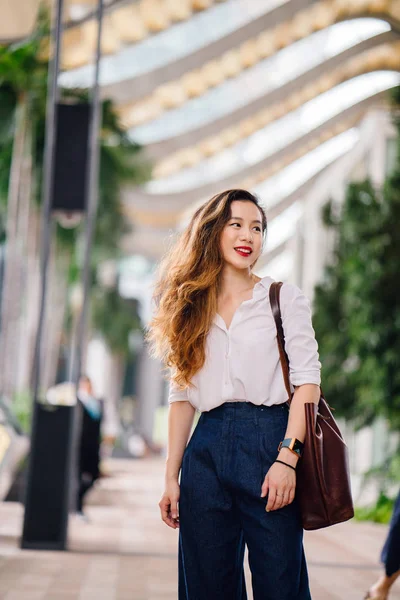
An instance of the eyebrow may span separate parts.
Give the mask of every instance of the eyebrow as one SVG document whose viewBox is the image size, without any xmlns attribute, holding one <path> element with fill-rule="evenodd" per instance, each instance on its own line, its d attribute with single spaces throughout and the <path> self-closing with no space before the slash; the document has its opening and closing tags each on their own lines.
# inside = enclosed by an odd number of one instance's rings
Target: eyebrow
<svg viewBox="0 0 400 600">
<path fill-rule="evenodd" d="M 238 220 L 243 221 L 243 218 L 239 217 L 232 217 L 228 220 Z M 262 225 L 262 222 L 259 220 L 255 220 L 251 221 L 254 223 L 258 223 Z"/>
</svg>

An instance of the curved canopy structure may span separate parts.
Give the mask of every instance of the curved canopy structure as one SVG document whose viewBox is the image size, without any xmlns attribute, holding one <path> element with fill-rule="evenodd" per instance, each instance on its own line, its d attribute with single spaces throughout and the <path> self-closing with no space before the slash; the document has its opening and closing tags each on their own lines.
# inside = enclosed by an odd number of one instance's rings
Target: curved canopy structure
<svg viewBox="0 0 400 600">
<path fill-rule="evenodd" d="M 277 260 L 287 251 L 286 244 L 302 212 L 302 197 L 319 174 L 355 148 L 359 142 L 359 124 L 370 107 L 383 106 L 389 90 L 399 83 L 400 51 L 400 0 L 209 0 L 106 0 L 100 79 L 103 97 L 111 97 L 116 105 L 123 125 L 134 140 L 142 144 L 154 164 L 153 179 L 144 187 L 125 190 L 124 209 L 135 225 L 135 232 L 127 240 L 126 249 L 156 257 L 163 251 L 165 236 L 186 222 L 195 206 L 213 193 L 232 186 L 248 187 L 258 193 L 265 201 L 270 223 L 268 253 Z M 66 87 L 89 87 L 92 80 L 96 25 L 93 17 L 97 0 L 65 0 L 64 30 L 60 84 Z M 4 42 L 20 39 L 32 32 L 40 0 L 14 0 L 13 5 L 1 0 L 0 40 Z"/>
<path fill-rule="evenodd" d="M 274 101 L 283 99 L 294 89 L 309 81 L 313 81 L 321 70 L 321 65 L 330 70 L 352 56 L 357 55 L 366 49 L 392 37 L 391 28 L 386 22 L 375 19 L 361 19 L 354 22 L 346 22 L 338 24 L 310 36 L 247 69 L 234 78 L 230 79 L 211 89 L 199 97 L 188 101 L 181 108 L 171 109 L 149 123 L 132 127 L 132 134 L 139 143 L 161 146 L 160 142 L 172 140 L 177 146 L 177 138 L 189 137 L 193 139 L 198 132 L 218 121 L 228 124 L 235 122 L 241 117 L 252 114 L 258 106 L 264 107 Z M 121 113 L 127 126 L 131 126 L 132 117 L 123 106 Z M 324 52 L 318 52 L 321 47 Z"/>
<path fill-rule="evenodd" d="M 245 122 L 239 124 L 237 132 L 237 143 L 230 144 L 231 139 L 226 139 L 226 131 L 221 132 L 219 141 L 216 135 L 209 143 L 214 140 L 220 151 L 209 159 L 201 147 L 197 150 L 199 157 L 196 166 L 181 169 L 178 173 L 150 182 L 146 187 L 150 193 L 167 192 L 179 192 L 227 177 L 260 162 L 297 139 L 363 100 L 394 86 L 398 78 L 397 73 L 381 71 L 358 76 L 340 84 L 302 104 L 302 90 L 299 91 L 299 98 L 291 98 L 291 109 L 281 118 L 273 119 L 274 111 L 267 111 L 267 115 L 257 114 Z M 275 115 L 285 111 L 285 102 L 275 107 Z M 175 155 L 164 162 L 176 160 L 180 158 Z M 316 82 L 315 93 L 321 87 Z M 263 121 L 268 123 L 262 128 Z M 296 109 L 296 103 L 301 105 Z"/>
</svg>

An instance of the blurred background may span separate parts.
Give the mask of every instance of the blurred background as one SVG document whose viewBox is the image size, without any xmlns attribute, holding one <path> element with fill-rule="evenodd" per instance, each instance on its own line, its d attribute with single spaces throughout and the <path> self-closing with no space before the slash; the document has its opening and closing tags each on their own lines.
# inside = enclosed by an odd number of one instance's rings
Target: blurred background
<svg viewBox="0 0 400 600">
<path fill-rule="evenodd" d="M 360 598 L 379 573 L 379 555 L 400 481 L 400 311 L 399 307 L 400 205 L 400 0 L 65 0 L 61 2 L 30 0 L 0 0 L 0 514 L 0 597 L 9 600 L 73 598 L 158 600 L 177 597 L 177 535 L 160 522 L 157 504 L 162 491 L 167 425 L 168 384 L 160 363 L 150 357 L 142 334 L 152 315 L 151 295 L 157 263 L 198 205 L 225 188 L 242 187 L 258 194 L 266 208 L 269 226 L 266 249 L 254 272 L 297 284 L 311 300 L 322 365 L 322 387 L 348 441 L 356 515 L 354 522 L 305 537 L 314 599 Z M 77 485 L 76 462 L 83 421 L 75 386 L 83 372 L 92 380 L 92 395 L 102 402 L 100 475 L 86 497 L 85 519 L 76 519 L 74 497 Z M 398 586 L 391 597 L 400 599 Z"/>
</svg>

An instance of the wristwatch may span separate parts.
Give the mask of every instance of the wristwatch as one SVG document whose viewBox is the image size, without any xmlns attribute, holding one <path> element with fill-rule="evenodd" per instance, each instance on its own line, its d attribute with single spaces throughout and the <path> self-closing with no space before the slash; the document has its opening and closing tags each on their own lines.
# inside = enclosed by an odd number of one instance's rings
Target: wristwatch
<svg viewBox="0 0 400 600">
<path fill-rule="evenodd" d="M 283 448 L 288 448 L 288 449 L 299 457 L 301 457 L 301 456 L 303 452 L 304 445 L 301 441 L 296 438 L 287 438 L 280 442 L 280 443 L 278 447 L 278 451 L 279 451 Z"/>
</svg>

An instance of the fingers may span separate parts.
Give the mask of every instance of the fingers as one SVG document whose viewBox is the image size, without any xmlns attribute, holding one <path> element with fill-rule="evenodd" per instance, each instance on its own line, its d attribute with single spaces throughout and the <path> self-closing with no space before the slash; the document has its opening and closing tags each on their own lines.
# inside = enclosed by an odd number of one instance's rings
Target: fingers
<svg viewBox="0 0 400 600">
<path fill-rule="evenodd" d="M 261 490 L 261 497 L 266 497 L 267 494 L 269 489 L 269 484 L 268 475 L 267 475 L 264 480 Z"/>
<path fill-rule="evenodd" d="M 277 510 L 283 507 L 284 505 L 284 493 L 280 488 L 276 493 L 276 497 L 274 505 L 273 510 Z"/>
<path fill-rule="evenodd" d="M 171 501 L 170 512 L 173 519 L 177 519 L 178 517 L 178 504 L 177 499 L 172 499 Z"/>
<path fill-rule="evenodd" d="M 162 498 L 159 504 L 161 515 L 162 520 L 167 524 L 169 524 L 170 504 L 170 503 L 166 498 Z"/>
<path fill-rule="evenodd" d="M 281 489 L 277 488 L 271 486 L 270 489 L 267 506 L 266 508 L 267 512 L 275 510 L 277 510 L 283 506 L 283 494 Z M 273 492 L 272 494 L 270 493 Z"/>
<path fill-rule="evenodd" d="M 170 527 L 174 529 L 179 528 L 179 519 L 177 505 L 177 500 L 170 501 L 168 497 L 163 497 L 159 503 L 161 515 L 162 520 Z M 175 517 L 172 515 L 176 515 Z"/>
<path fill-rule="evenodd" d="M 266 507 L 266 511 L 268 512 L 282 508 L 288 505 L 293 502 L 295 495 L 295 488 L 280 488 L 270 485 L 268 497 L 268 501 Z"/>
<path fill-rule="evenodd" d="M 276 488 L 270 484 L 268 496 L 268 501 L 266 507 L 266 511 L 269 512 L 274 509 L 275 502 L 276 498 Z"/>
</svg>

